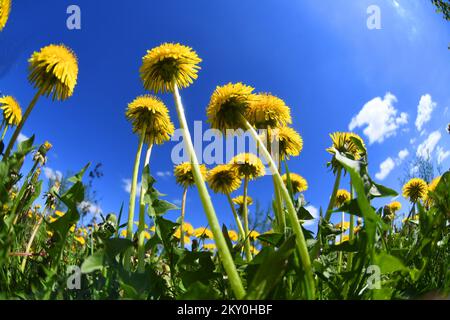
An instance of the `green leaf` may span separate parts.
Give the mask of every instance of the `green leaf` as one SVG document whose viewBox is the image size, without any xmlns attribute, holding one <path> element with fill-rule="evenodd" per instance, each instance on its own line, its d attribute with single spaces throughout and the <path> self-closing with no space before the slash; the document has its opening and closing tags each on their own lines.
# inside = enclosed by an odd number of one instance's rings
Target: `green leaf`
<svg viewBox="0 0 450 320">
<path fill-rule="evenodd" d="M 177 210 L 180 208 L 167 201 L 158 199 L 155 199 L 152 204 L 152 206 L 154 210 L 154 214 L 159 216 L 164 215 L 167 211 L 172 210 Z"/>
<path fill-rule="evenodd" d="M 124 253 L 127 249 L 133 246 L 133 242 L 132 241 L 128 239 L 118 238 L 113 238 L 111 239 L 103 240 L 105 246 L 105 250 L 109 257 L 113 258 L 119 254 L 120 254 Z"/>
<path fill-rule="evenodd" d="M 272 232 L 273 233 L 265 233 L 257 237 L 257 238 L 260 242 L 264 242 L 276 247 L 278 247 L 281 245 L 284 238 L 284 234 Z"/>
<path fill-rule="evenodd" d="M 85 273 L 90 273 L 96 271 L 96 270 L 100 270 L 104 267 L 105 261 L 105 251 L 102 249 L 90 256 L 84 261 L 81 267 L 81 272 L 87 274 Z"/>
<path fill-rule="evenodd" d="M 382 253 L 375 255 L 374 262 L 374 263 L 379 266 L 382 274 L 386 274 L 391 273 L 398 271 L 408 271 L 408 270 L 401 261 L 397 258 L 393 256 L 386 253 Z"/>
<path fill-rule="evenodd" d="M 89 163 L 83 167 L 78 173 L 68 179 L 68 181 L 74 183 L 81 182 L 84 174 L 90 165 L 90 163 Z"/>
</svg>

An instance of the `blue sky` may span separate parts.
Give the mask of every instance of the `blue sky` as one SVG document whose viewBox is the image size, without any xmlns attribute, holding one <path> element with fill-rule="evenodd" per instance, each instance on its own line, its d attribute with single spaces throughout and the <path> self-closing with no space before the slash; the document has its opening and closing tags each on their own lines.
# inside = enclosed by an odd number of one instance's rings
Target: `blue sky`
<svg viewBox="0 0 450 320">
<path fill-rule="evenodd" d="M 27 81 L 27 60 L 33 51 L 51 43 L 64 43 L 75 51 L 79 60 L 80 73 L 74 96 L 62 104 L 41 99 L 22 132 L 28 136 L 35 133 L 39 143 L 48 140 L 55 146 L 49 157 L 47 171 L 74 172 L 89 162 L 103 164 L 104 177 L 96 183 L 101 208 L 105 213 L 118 211 L 122 201 L 128 203 L 128 194 L 124 189 L 124 180 L 130 179 L 137 140 L 123 114 L 127 104 L 144 91 L 138 73 L 142 57 L 147 50 L 164 42 L 179 42 L 193 47 L 203 60 L 198 80 L 182 92 L 189 123 L 206 120 L 205 110 L 212 92 L 217 85 L 240 81 L 255 87 L 256 91 L 270 92 L 284 99 L 291 108 L 295 127 L 303 136 L 305 144 L 302 154 L 290 162 L 291 171 L 301 174 L 308 180 L 310 188 L 305 194 L 306 200 L 314 207 L 326 206 L 334 178 L 325 165 L 330 156 L 324 150 L 330 145 L 329 132 L 352 129 L 363 136 L 369 146 L 370 172 L 377 181 L 399 190 L 398 178 L 402 173 L 404 164 L 419 152 L 431 151 L 431 158 L 447 169 L 450 163 L 450 141 L 445 129 L 450 120 L 449 23 L 436 13 L 429 1 L 384 0 L 290 1 L 247 0 L 207 1 L 135 1 L 130 6 L 104 0 L 38 1 L 14 1 L 9 23 L 0 36 L 0 90 L 17 98 L 25 109 L 35 92 Z M 173 168 L 170 155 L 176 141 L 155 148 L 151 160 L 151 171 L 158 178 L 157 188 L 168 195 L 166 200 L 178 202 L 182 192 L 170 174 Z M 207 223 L 196 192 L 193 188 L 188 194 L 187 219 L 197 226 Z M 266 177 L 251 184 L 249 194 L 259 200 L 263 208 L 268 206 L 271 195 L 271 177 Z M 81 8 L 82 30 L 67 30 L 66 25 L 66 8 L 74 3 Z M 367 26 L 367 7 L 377 4 L 381 14 L 381 30 L 369 30 Z M 213 196 L 221 222 L 232 223 L 232 217 L 223 196 Z M 171 95 L 161 95 L 169 108 L 174 124 L 178 125 Z M 179 212 L 172 212 L 168 217 L 175 219 Z"/>
</svg>

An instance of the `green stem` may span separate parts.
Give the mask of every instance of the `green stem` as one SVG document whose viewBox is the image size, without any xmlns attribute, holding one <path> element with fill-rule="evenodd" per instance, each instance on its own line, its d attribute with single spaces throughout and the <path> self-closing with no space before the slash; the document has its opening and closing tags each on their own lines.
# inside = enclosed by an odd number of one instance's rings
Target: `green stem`
<svg viewBox="0 0 450 320">
<path fill-rule="evenodd" d="M 342 211 L 341 224 L 341 228 L 340 241 L 341 245 L 343 243 L 344 233 L 345 214 L 344 212 L 343 212 Z M 342 272 L 341 271 L 343 258 L 343 252 L 341 251 L 339 251 L 338 258 L 338 273 Z"/>
<path fill-rule="evenodd" d="M 139 201 L 139 211 L 138 234 L 138 273 L 145 273 L 145 243 L 144 245 L 145 239 L 144 233 L 145 229 L 145 204 L 144 200 L 145 196 L 144 187 L 142 183 L 141 185 Z M 144 164 L 144 168 L 149 167 L 151 153 L 153 145 L 154 144 L 150 144 L 147 150 Z M 141 182 L 145 179 L 141 178 Z"/>
<path fill-rule="evenodd" d="M 29 253 L 35 238 L 39 229 L 41 225 L 43 220 L 43 216 L 41 216 L 39 220 L 35 226 L 33 230 L 30 238 L 27 244 L 25 252 L 27 254 Z M 25 256 L 21 264 L 21 272 L 23 273 L 25 270 L 26 265 L 28 256 L 26 254 Z"/>
<path fill-rule="evenodd" d="M 136 198 L 137 185 L 140 162 L 144 141 L 146 129 L 145 124 L 143 129 L 142 129 L 137 151 L 136 154 L 132 178 L 130 194 L 129 207 L 128 219 L 127 226 L 127 239 L 132 240 L 133 232 L 134 215 Z M 126 251 L 124 258 L 124 266 L 126 270 L 130 270 L 130 268 L 132 249 Z"/>
<path fill-rule="evenodd" d="M 296 211 L 287 189 L 283 182 L 276 165 L 266 147 L 262 144 L 259 136 L 255 130 L 246 119 L 242 115 L 242 120 L 246 128 L 251 134 L 253 139 L 260 142 L 260 150 L 266 160 L 269 164 L 271 172 L 274 175 L 286 204 L 287 208 L 288 217 L 294 233 L 296 237 L 296 246 L 305 272 L 306 288 L 306 295 L 308 299 L 315 299 L 315 284 L 311 262 L 304 235 L 298 219 Z"/>
<path fill-rule="evenodd" d="M 331 218 L 332 210 L 335 204 L 336 196 L 337 192 L 339 188 L 342 173 L 342 169 L 343 168 L 339 167 L 336 175 L 335 182 L 333 188 L 332 193 L 327 209 L 325 219 L 326 222 L 329 222 L 330 218 Z"/>
<path fill-rule="evenodd" d="M 275 207 L 276 225 L 277 229 L 283 233 L 285 233 L 286 229 L 286 224 L 281 195 L 279 191 L 280 189 L 274 176 L 272 176 L 273 180 L 275 197 Z M 267 142 L 268 150 L 269 154 L 272 154 L 271 145 L 272 139 L 271 134 L 271 130 L 268 126 L 267 131 Z M 279 154 L 278 156 L 278 164 L 277 166 L 279 172 L 280 170 L 281 162 L 281 158 Z"/>
<path fill-rule="evenodd" d="M 248 186 L 249 180 L 248 176 L 244 176 L 244 183 L 243 204 L 243 211 L 244 229 L 245 235 L 244 242 L 244 246 L 246 255 L 246 259 L 249 263 L 252 259 L 251 249 L 250 245 L 249 230 L 248 208 L 247 200 L 248 196 Z"/>
<path fill-rule="evenodd" d="M 237 226 L 241 240 L 244 241 L 245 237 L 245 232 L 242 224 L 238 214 L 234 205 L 231 197 L 230 194 L 227 194 L 227 198 L 232 210 L 232 212 L 236 221 Z"/>
<path fill-rule="evenodd" d="M 6 134 L 9 127 L 8 124 L 7 124 L 3 130 L 2 135 L 0 140 L 3 141 L 4 138 Z"/>
<path fill-rule="evenodd" d="M 189 130 L 177 84 L 174 81 L 173 86 L 173 93 L 181 129 L 182 129 L 184 141 L 192 164 L 194 177 L 202 203 L 205 212 L 215 240 L 216 246 L 224 268 L 227 274 L 233 291 L 237 299 L 243 299 L 246 293 L 230 252 L 227 245 L 224 237 L 216 214 L 204 180 L 202 176 Z"/>
<path fill-rule="evenodd" d="M 187 195 L 187 190 L 189 190 L 185 187 L 183 191 L 182 201 L 181 208 L 181 216 L 180 235 L 180 240 L 181 248 L 183 249 L 185 248 L 184 237 L 184 229 L 185 211 Z"/>
<path fill-rule="evenodd" d="M 17 127 L 16 128 L 11 138 L 4 154 L 4 159 L 7 159 L 9 156 L 20 133 L 25 123 L 37 102 L 41 94 L 41 91 L 39 90 L 34 97 L 30 103 L 22 117 L 21 121 Z"/>
</svg>

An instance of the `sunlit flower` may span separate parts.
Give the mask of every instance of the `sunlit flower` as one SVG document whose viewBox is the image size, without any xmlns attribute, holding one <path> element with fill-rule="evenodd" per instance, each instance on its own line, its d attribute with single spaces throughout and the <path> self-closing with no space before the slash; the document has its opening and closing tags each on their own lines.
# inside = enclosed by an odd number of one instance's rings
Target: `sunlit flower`
<svg viewBox="0 0 450 320">
<path fill-rule="evenodd" d="M 362 227 L 362 226 L 359 225 L 355 227 L 353 231 L 355 235 L 356 234 L 359 233 L 361 231 Z"/>
<path fill-rule="evenodd" d="M 239 237 L 238 236 L 237 232 L 233 230 L 229 230 L 228 233 L 228 235 L 231 241 L 237 241 Z"/>
<path fill-rule="evenodd" d="M 412 202 L 414 203 L 421 199 L 425 199 L 427 195 L 428 190 L 428 186 L 426 182 L 423 180 L 419 178 L 414 178 L 410 180 L 403 186 L 402 194 L 403 192 L 403 197 L 407 198 L 408 199 Z"/>
<path fill-rule="evenodd" d="M 250 103 L 254 98 L 253 92 L 254 88 L 240 83 L 234 84 L 230 83 L 226 85 L 217 87 L 211 97 L 207 110 L 208 121 L 211 125 L 212 128 L 217 129 L 225 133 L 227 129 L 239 129 L 243 127 L 242 122 L 242 118 L 246 113 Z"/>
<path fill-rule="evenodd" d="M 196 229 L 195 229 L 193 233 L 194 237 L 204 239 L 213 239 L 213 235 L 212 231 L 205 227 L 201 227 Z"/>
<path fill-rule="evenodd" d="M 17 126 L 20 122 L 22 118 L 22 111 L 20 106 L 16 99 L 10 96 L 2 96 L 4 97 L 0 97 L 0 109 L 3 110 L 3 117 L 7 124 Z"/>
<path fill-rule="evenodd" d="M 185 162 L 178 165 L 174 168 L 174 175 L 178 184 L 185 188 L 187 188 L 195 184 L 194 176 L 193 175 L 192 164 L 188 162 Z M 201 175 L 205 178 L 206 178 L 207 170 L 206 166 L 203 163 L 200 167 Z"/>
<path fill-rule="evenodd" d="M 69 231 L 73 233 L 74 231 L 75 233 L 75 230 L 76 226 L 74 225 L 72 225 L 69 230 Z"/>
<path fill-rule="evenodd" d="M 208 251 L 215 251 L 216 249 L 216 245 L 213 243 L 208 243 L 210 244 L 205 244 L 203 245 L 203 249 L 207 250 Z"/>
<path fill-rule="evenodd" d="M 145 141 L 149 144 L 161 144 L 164 142 L 169 140 L 174 131 L 174 126 L 170 119 L 169 112 L 166 106 L 160 99 L 155 96 L 149 95 L 144 95 L 138 97 L 128 105 L 126 112 L 127 119 L 131 121 L 133 126 L 133 131 L 141 135 L 145 127 Z"/>
<path fill-rule="evenodd" d="M 53 234 L 55 234 L 51 231 L 46 231 L 46 232 L 49 237 L 53 237 Z"/>
<path fill-rule="evenodd" d="M 183 225 L 183 231 L 186 236 L 190 236 L 194 234 L 194 229 L 192 225 L 193 224 L 187 223 L 189 222 L 184 222 Z M 180 239 L 181 231 L 181 226 L 177 228 L 174 235 L 177 239 Z"/>
<path fill-rule="evenodd" d="M 52 216 L 49 216 L 49 220 L 51 224 L 52 223 L 56 221 L 58 219 Z"/>
<path fill-rule="evenodd" d="M 394 201 L 389 204 L 388 205 L 389 208 L 391 212 L 395 213 L 396 212 L 400 210 L 402 206 L 401 207 L 401 203 L 397 201 Z"/>
<path fill-rule="evenodd" d="M 128 230 L 124 229 L 122 231 L 121 229 L 120 235 L 125 238 L 127 237 L 127 231 Z"/>
<path fill-rule="evenodd" d="M 79 243 L 82 245 L 85 245 L 86 241 L 84 237 L 80 236 L 75 236 L 74 239 Z"/>
<path fill-rule="evenodd" d="M 258 240 L 257 239 L 257 237 L 260 236 L 260 233 L 254 230 L 252 231 L 248 234 L 249 239 L 252 241 Z"/>
<path fill-rule="evenodd" d="M 294 194 L 300 193 L 305 191 L 308 189 L 308 185 L 307 181 L 303 177 L 299 175 L 294 173 L 290 173 L 289 176 Z M 287 187 L 288 182 L 287 178 L 287 174 L 284 174 L 282 177 L 284 183 Z"/>
<path fill-rule="evenodd" d="M 229 165 L 219 165 L 209 171 L 206 179 L 210 187 L 213 191 L 217 193 L 230 194 L 239 188 L 241 184 L 241 180 L 238 173 L 234 168 Z"/>
<path fill-rule="evenodd" d="M 237 205 L 242 207 L 244 203 L 244 197 L 241 195 L 232 199 L 233 203 L 235 203 Z M 247 196 L 247 206 L 249 206 L 253 204 L 253 199 L 249 196 Z"/>
<path fill-rule="evenodd" d="M 274 130 L 273 139 L 278 139 L 278 144 L 279 154 L 282 159 L 287 159 L 292 156 L 298 156 L 303 148 L 303 140 L 301 136 L 293 128 L 287 127 L 282 127 Z"/>
<path fill-rule="evenodd" d="M 262 162 L 256 155 L 249 153 L 242 153 L 232 158 L 229 164 L 237 171 L 240 176 L 250 178 L 248 179 L 252 180 L 265 175 L 265 170 L 264 166 Z"/>
<path fill-rule="evenodd" d="M 292 123 L 290 112 L 290 108 L 285 103 L 282 99 L 267 93 L 262 93 L 254 96 L 250 103 L 245 115 L 246 119 L 254 126 L 259 129 L 284 127 L 285 126 Z"/>
<path fill-rule="evenodd" d="M 34 86 L 40 90 L 41 95 L 49 96 L 52 95 L 52 100 L 64 100 L 72 96 L 75 87 L 77 83 L 78 71 L 78 64 L 76 56 L 70 49 L 63 45 L 50 45 L 43 48 L 38 52 L 34 52 L 29 61 L 29 70 L 30 68 L 29 80 Z"/>
<path fill-rule="evenodd" d="M 348 230 L 350 227 L 350 223 L 346 221 L 345 220 L 344 224 L 341 223 L 343 222 L 340 222 L 334 225 L 335 229 L 337 229 L 341 230 L 342 226 L 344 227 L 343 228 L 344 232 Z"/>
<path fill-rule="evenodd" d="M 335 208 L 339 208 L 345 203 L 349 201 L 350 201 L 351 197 L 350 193 L 347 190 L 341 189 L 337 191 L 335 201 Z"/>
<path fill-rule="evenodd" d="M 344 243 L 348 241 L 349 241 L 349 235 L 343 235 L 340 240 L 336 242 L 337 245 L 340 244 Z"/>
<path fill-rule="evenodd" d="M 200 68 L 198 64 L 202 61 L 197 54 L 192 48 L 176 43 L 165 43 L 148 51 L 143 58 L 142 65 L 140 68 L 140 75 L 145 88 L 156 93 L 163 92 L 172 92 L 174 81 L 179 88 L 185 88 L 192 84 L 194 80 L 198 77 L 197 73 Z"/>
<path fill-rule="evenodd" d="M 0 0 L 0 31 L 2 31 L 7 23 L 11 8 L 11 0 Z"/>
<path fill-rule="evenodd" d="M 355 160 L 359 160 L 366 153 L 365 149 L 365 145 L 363 139 L 358 135 L 353 133 L 347 132 L 337 132 L 330 134 L 332 141 L 332 146 L 326 149 L 330 154 L 335 155 L 336 150 L 339 152 L 351 157 Z M 340 166 L 334 156 L 330 163 L 332 167 L 335 173 Z"/>
<path fill-rule="evenodd" d="M 61 211 L 56 210 L 55 212 L 55 216 L 56 214 L 59 218 L 60 217 L 64 216 L 65 213 Z"/>
<path fill-rule="evenodd" d="M 250 251 L 253 255 L 257 255 L 260 251 L 253 246 L 250 246 Z"/>
<path fill-rule="evenodd" d="M 441 178 L 441 176 L 437 176 L 439 177 L 434 178 L 428 186 L 428 190 L 427 194 L 425 198 L 425 204 L 429 207 L 433 202 L 433 201 L 430 195 L 430 192 L 435 192 L 436 189 L 440 182 Z"/>
</svg>

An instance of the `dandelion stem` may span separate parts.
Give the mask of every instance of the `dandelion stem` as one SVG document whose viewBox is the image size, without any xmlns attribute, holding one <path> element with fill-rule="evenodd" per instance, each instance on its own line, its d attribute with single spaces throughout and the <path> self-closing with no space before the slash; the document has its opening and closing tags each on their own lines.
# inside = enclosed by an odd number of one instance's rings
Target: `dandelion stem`
<svg viewBox="0 0 450 320">
<path fill-rule="evenodd" d="M 8 158 L 21 131 L 26 121 L 31 113 L 37 102 L 41 94 L 41 93 L 40 89 L 35 95 L 31 102 L 30 103 L 22 117 L 22 118 L 19 124 L 16 128 L 11 138 L 4 154 L 4 159 Z"/>
<path fill-rule="evenodd" d="M 342 169 L 340 166 L 336 174 L 335 182 L 333 188 L 332 194 L 328 205 L 326 213 L 325 220 L 327 222 L 330 220 L 332 212 L 333 207 L 334 207 L 336 196 L 340 183 L 342 171 Z"/>
<path fill-rule="evenodd" d="M 315 295 L 315 286 L 311 262 L 304 235 L 298 219 L 296 211 L 289 193 L 284 184 L 274 161 L 264 145 L 265 144 L 260 144 L 262 153 L 269 165 L 273 175 L 274 175 L 281 190 L 281 193 L 287 206 L 288 217 L 294 233 L 296 237 L 296 246 L 305 272 L 306 288 L 306 295 L 308 299 L 314 299 Z M 255 130 L 246 119 L 242 115 L 242 120 L 246 128 L 250 133 L 252 137 L 255 141 L 260 141 L 260 138 Z"/>
<path fill-rule="evenodd" d="M 341 225 L 340 232 L 341 230 L 340 239 L 340 244 L 344 243 L 343 242 L 344 234 L 345 213 L 343 212 L 342 211 L 341 221 Z M 341 251 L 339 251 L 338 258 L 338 273 L 340 273 L 341 272 L 343 256 L 343 252 Z"/>
<path fill-rule="evenodd" d="M 35 226 L 34 227 L 30 238 L 27 244 L 25 252 L 27 254 L 29 253 L 35 238 L 39 229 L 41 225 L 43 220 L 43 216 L 42 215 L 39 219 L 39 220 Z M 26 255 L 26 257 L 25 255 L 21 264 L 21 272 L 23 273 L 25 270 L 26 265 L 28 256 Z"/>
<path fill-rule="evenodd" d="M 231 197 L 230 194 L 227 194 L 227 198 L 232 210 L 232 212 L 236 221 L 236 222 L 241 240 L 244 241 L 245 237 L 245 232 L 241 221 L 234 205 Z"/>
<path fill-rule="evenodd" d="M 249 177 L 245 175 L 244 180 L 244 184 L 243 205 L 243 211 L 244 229 L 245 235 L 244 242 L 244 246 L 246 254 L 246 259 L 249 263 L 251 261 L 252 257 L 250 246 L 249 229 L 248 208 L 247 202 L 248 194 L 248 189 Z"/>
<path fill-rule="evenodd" d="M 0 140 L 1 142 L 4 138 L 6 134 L 9 127 L 7 124 L 3 130 L 2 135 Z"/>
<path fill-rule="evenodd" d="M 180 238 L 181 248 L 183 249 L 185 248 L 184 237 L 184 228 L 185 212 L 187 193 L 187 187 L 185 187 L 183 191 L 181 209 L 181 217 L 180 234 Z"/>
<path fill-rule="evenodd" d="M 183 134 L 184 141 L 188 152 L 193 169 L 193 174 L 204 209 L 215 240 L 216 246 L 224 268 L 227 274 L 233 291 L 237 299 L 243 299 L 245 295 L 245 290 L 225 240 L 220 227 L 218 219 L 216 214 L 204 180 L 201 173 L 199 165 L 192 142 L 183 107 L 177 84 L 174 81 L 173 86 L 173 92 L 178 116 Z"/>
<path fill-rule="evenodd" d="M 134 217 L 135 206 L 136 198 L 137 184 L 140 161 L 144 142 L 146 127 L 144 124 L 140 138 L 136 154 L 131 184 L 129 206 L 129 210 L 127 226 L 127 238 L 132 241 L 132 236 Z M 131 257 L 132 249 L 128 249 L 124 256 L 124 265 L 126 270 L 130 270 L 130 261 Z"/>
<path fill-rule="evenodd" d="M 144 234 L 145 224 L 145 204 L 144 200 L 145 194 L 144 189 L 144 185 L 141 183 L 139 202 L 139 211 L 138 234 L 138 273 L 144 273 L 145 269 L 145 260 L 144 262 L 145 255 L 145 251 L 144 242 L 145 238 Z M 149 144 L 146 154 L 144 165 L 144 169 L 149 166 L 150 160 L 153 144 Z M 143 181 L 142 177 L 140 181 Z"/>
</svg>

